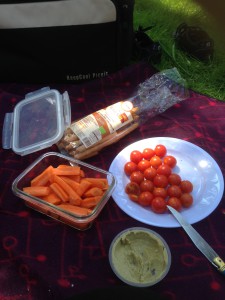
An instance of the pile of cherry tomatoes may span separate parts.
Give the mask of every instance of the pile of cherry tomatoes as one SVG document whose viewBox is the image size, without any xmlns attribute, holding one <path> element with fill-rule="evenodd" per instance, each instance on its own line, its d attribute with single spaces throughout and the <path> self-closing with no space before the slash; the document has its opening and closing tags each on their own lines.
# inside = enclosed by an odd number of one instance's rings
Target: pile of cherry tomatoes
<svg viewBox="0 0 225 300">
<path fill-rule="evenodd" d="M 145 207 L 150 207 L 153 212 L 161 214 L 167 212 L 167 204 L 179 211 L 184 208 L 189 208 L 193 203 L 193 195 L 192 197 L 193 186 L 192 182 L 181 178 L 180 175 L 172 171 L 178 162 L 175 157 L 171 155 L 167 155 L 167 147 L 158 143 L 154 149 L 146 148 L 142 151 L 134 150 L 130 153 L 130 160 L 124 166 L 124 171 L 130 180 L 126 186 L 125 191 L 129 198 L 131 200 Z"/>
</svg>

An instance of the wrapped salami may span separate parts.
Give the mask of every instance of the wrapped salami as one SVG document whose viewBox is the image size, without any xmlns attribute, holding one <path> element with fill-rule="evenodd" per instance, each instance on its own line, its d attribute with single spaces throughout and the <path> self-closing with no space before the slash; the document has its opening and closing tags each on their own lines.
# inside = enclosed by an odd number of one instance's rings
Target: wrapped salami
<svg viewBox="0 0 225 300">
<path fill-rule="evenodd" d="M 68 154 L 76 159 L 83 160 L 98 154 L 104 148 L 118 141 L 154 116 L 163 112 L 175 104 L 180 102 L 188 97 L 188 90 L 186 86 L 186 82 L 180 75 L 176 68 L 172 68 L 155 74 L 139 85 L 132 97 L 115 103 L 105 108 L 95 112 L 71 123 L 69 127 L 66 129 L 62 138 L 57 144 L 60 152 Z"/>
</svg>

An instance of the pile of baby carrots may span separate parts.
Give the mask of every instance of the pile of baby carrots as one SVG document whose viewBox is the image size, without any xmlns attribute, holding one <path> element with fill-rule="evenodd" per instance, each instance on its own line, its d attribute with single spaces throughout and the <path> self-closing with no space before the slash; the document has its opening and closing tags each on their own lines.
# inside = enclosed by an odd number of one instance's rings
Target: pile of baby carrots
<svg viewBox="0 0 225 300">
<path fill-rule="evenodd" d="M 92 177 L 87 177 L 81 167 L 62 164 L 55 167 L 51 165 L 34 178 L 31 181 L 29 186 L 23 188 L 23 191 L 28 194 L 39 198 L 47 202 L 57 206 L 57 207 L 75 214 L 79 216 L 86 216 L 90 214 L 102 198 L 109 186 L 106 178 Z"/>
</svg>

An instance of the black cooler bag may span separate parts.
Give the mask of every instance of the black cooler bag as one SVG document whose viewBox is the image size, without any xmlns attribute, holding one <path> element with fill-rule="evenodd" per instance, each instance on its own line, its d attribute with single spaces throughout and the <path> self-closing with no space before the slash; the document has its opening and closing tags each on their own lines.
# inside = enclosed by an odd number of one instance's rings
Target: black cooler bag
<svg viewBox="0 0 225 300">
<path fill-rule="evenodd" d="M 133 42 L 133 16 L 134 0 L 62 0 L 54 1 L 50 0 L 46 1 L 41 0 L 21 1 L 0 1 L 0 82 L 71 82 L 71 83 L 103 77 L 127 65 L 131 59 Z"/>
</svg>

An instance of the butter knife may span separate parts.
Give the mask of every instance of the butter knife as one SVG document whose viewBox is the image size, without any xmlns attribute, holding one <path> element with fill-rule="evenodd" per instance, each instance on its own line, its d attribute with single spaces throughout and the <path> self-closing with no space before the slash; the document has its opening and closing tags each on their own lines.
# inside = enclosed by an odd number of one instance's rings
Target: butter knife
<svg viewBox="0 0 225 300">
<path fill-rule="evenodd" d="M 180 224 L 188 235 L 195 245 L 205 256 L 217 269 L 218 271 L 224 275 L 225 275 L 225 263 L 219 256 L 212 248 L 201 236 L 182 216 L 178 211 L 171 207 L 172 206 L 167 205 L 167 206 L 169 210 Z"/>
</svg>

